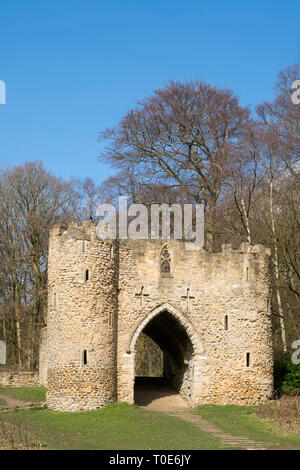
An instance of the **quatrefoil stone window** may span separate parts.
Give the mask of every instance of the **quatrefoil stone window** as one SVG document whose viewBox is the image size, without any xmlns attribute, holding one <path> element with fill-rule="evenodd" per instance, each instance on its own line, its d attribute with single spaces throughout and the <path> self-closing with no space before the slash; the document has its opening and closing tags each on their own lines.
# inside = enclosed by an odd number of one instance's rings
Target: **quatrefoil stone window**
<svg viewBox="0 0 300 470">
<path fill-rule="evenodd" d="M 164 246 L 162 249 L 161 254 L 161 272 L 166 274 L 170 273 L 171 269 L 170 270 L 171 257 L 167 247 L 168 246 Z"/>
</svg>

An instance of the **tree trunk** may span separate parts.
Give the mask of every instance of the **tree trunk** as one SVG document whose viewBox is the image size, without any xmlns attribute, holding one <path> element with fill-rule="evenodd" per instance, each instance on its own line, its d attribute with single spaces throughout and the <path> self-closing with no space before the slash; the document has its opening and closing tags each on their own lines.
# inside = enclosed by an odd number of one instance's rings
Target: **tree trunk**
<svg viewBox="0 0 300 470">
<path fill-rule="evenodd" d="M 273 242 L 273 246 L 274 250 L 273 259 L 275 279 L 275 284 L 276 296 L 280 321 L 281 332 L 283 352 L 285 353 L 287 352 L 286 335 L 284 320 L 283 315 L 283 311 L 281 297 L 279 287 L 280 276 L 279 272 L 278 255 L 278 246 L 276 234 L 275 222 L 273 204 L 273 180 L 271 176 L 269 191 L 269 205 L 271 221 L 271 226 Z"/>
</svg>

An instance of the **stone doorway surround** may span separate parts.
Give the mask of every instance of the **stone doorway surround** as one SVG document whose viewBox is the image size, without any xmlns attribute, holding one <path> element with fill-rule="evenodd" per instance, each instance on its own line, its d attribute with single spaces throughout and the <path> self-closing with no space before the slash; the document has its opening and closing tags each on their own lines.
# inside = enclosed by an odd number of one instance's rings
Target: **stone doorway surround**
<svg viewBox="0 0 300 470">
<path fill-rule="evenodd" d="M 193 347 L 192 364 L 193 368 L 191 390 L 191 397 L 189 403 L 190 406 L 195 406 L 201 402 L 201 367 L 206 358 L 203 346 L 198 334 L 190 321 L 178 310 L 168 303 L 164 303 L 159 305 L 149 312 L 140 323 L 134 332 L 132 336 L 126 352 L 123 354 L 124 368 L 128 373 L 127 381 L 129 389 L 129 402 L 134 403 L 135 366 L 135 350 L 137 339 L 141 333 L 149 323 L 152 320 L 163 312 L 168 312 L 180 325 L 186 333 Z"/>
</svg>

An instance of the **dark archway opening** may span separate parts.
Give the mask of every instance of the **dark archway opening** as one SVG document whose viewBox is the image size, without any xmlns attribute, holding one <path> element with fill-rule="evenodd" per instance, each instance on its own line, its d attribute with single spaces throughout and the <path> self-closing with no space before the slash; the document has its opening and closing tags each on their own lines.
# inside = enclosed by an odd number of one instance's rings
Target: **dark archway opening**
<svg viewBox="0 0 300 470">
<path fill-rule="evenodd" d="M 139 405 L 146 405 L 157 398 L 171 396 L 175 391 L 181 395 L 188 404 L 191 400 L 193 376 L 193 347 L 189 337 L 184 327 L 172 314 L 167 311 L 163 311 L 152 319 L 145 327 L 139 337 L 136 344 L 135 367 L 135 403 Z"/>
</svg>

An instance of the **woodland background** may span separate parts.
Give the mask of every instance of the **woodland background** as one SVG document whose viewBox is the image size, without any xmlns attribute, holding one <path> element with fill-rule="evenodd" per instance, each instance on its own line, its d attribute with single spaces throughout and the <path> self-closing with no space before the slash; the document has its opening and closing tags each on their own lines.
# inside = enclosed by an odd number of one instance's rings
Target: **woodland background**
<svg viewBox="0 0 300 470">
<path fill-rule="evenodd" d="M 74 220 L 78 222 L 88 219 L 96 220 L 96 208 L 102 202 L 115 202 L 119 195 L 128 195 L 130 202 L 147 204 L 156 203 L 201 203 L 205 204 L 206 236 L 205 248 L 209 251 L 219 251 L 222 243 L 231 243 L 235 249 L 243 242 L 261 243 L 271 248 L 272 295 L 271 312 L 273 321 L 275 358 L 279 359 L 290 354 L 293 341 L 300 338 L 300 105 L 292 104 L 292 81 L 300 78 L 300 62 L 280 71 L 277 79 L 274 101 L 259 104 L 254 112 L 241 106 L 233 91 L 214 87 L 202 82 L 169 82 L 126 114 L 115 127 L 101 131 L 99 139 L 106 141 L 106 149 L 99 158 L 110 163 L 114 174 L 98 187 L 92 179 L 64 181 L 47 171 L 40 162 L 29 161 L 24 165 L 0 170 L 0 338 L 6 342 L 8 367 L 34 369 L 38 367 L 39 331 L 46 325 L 47 269 L 47 251 L 49 231 L 54 224 Z M 139 343 L 137 375 L 161 375 L 162 355 L 144 335 Z"/>
</svg>

